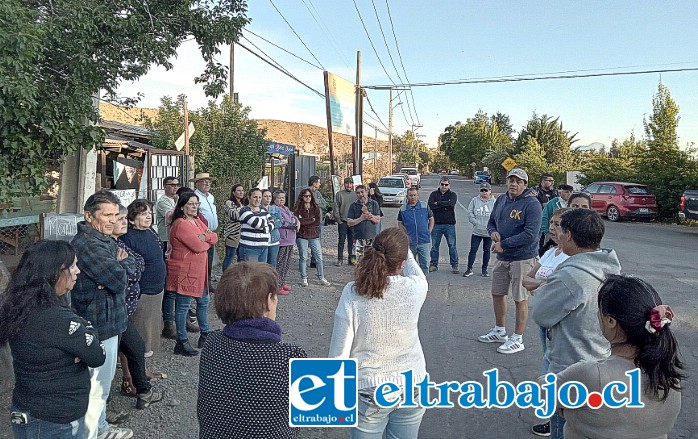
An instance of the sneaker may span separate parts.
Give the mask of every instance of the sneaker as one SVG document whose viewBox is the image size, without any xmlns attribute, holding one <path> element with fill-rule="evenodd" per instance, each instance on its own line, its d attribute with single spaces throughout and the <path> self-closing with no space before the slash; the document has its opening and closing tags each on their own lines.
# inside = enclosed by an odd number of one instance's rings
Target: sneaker
<svg viewBox="0 0 698 439">
<path fill-rule="evenodd" d="M 452 267 L 452 273 L 455 274 L 459 274 L 459 269 L 457 265 L 453 266 Z"/>
<path fill-rule="evenodd" d="M 287 290 L 282 287 L 283 288 L 279 288 L 279 290 L 277 292 L 278 295 L 288 295 L 290 291 L 291 290 Z"/>
<path fill-rule="evenodd" d="M 142 394 L 138 394 L 137 398 L 136 409 L 143 409 L 147 408 L 152 404 L 162 400 L 164 395 L 158 391 L 154 388 L 152 388 L 146 393 Z"/>
<path fill-rule="evenodd" d="M 431 264 L 429 267 L 429 273 L 434 272 L 438 270 L 438 266 L 435 264 Z"/>
<path fill-rule="evenodd" d="M 334 265 L 337 267 L 339 267 L 343 265 L 343 261 L 341 260 L 337 260 Z"/>
<path fill-rule="evenodd" d="M 468 269 L 464 272 L 463 277 L 469 277 L 473 275 L 474 274 L 472 270 L 470 269 Z"/>
<path fill-rule="evenodd" d="M 352 256 L 348 261 L 348 265 L 353 266 L 356 264 L 357 258 L 354 256 Z"/>
<path fill-rule="evenodd" d="M 504 354 L 511 354 L 519 352 L 525 349 L 524 345 L 522 341 L 516 341 L 512 338 L 508 338 L 502 345 L 497 348 L 497 352 Z"/>
<path fill-rule="evenodd" d="M 155 353 L 151 350 L 152 351 L 145 352 L 144 355 L 145 358 L 149 358 L 153 356 L 154 354 Z"/>
<path fill-rule="evenodd" d="M 479 341 L 487 343 L 498 343 L 507 342 L 508 338 L 505 332 L 499 332 L 492 328 L 487 334 L 479 336 L 478 339 Z"/>
<path fill-rule="evenodd" d="M 490 276 L 488 271 L 486 270 L 484 270 L 481 275 L 483 277 L 488 277 Z"/>
<path fill-rule="evenodd" d="M 106 421 L 110 424 L 119 424 L 126 421 L 129 417 L 129 413 L 125 411 L 113 410 L 108 404 L 106 414 Z"/>
<path fill-rule="evenodd" d="M 547 422 L 542 424 L 534 425 L 532 428 L 532 433 L 539 436 L 547 437 L 551 435 L 550 425 L 550 421 Z"/>
<path fill-rule="evenodd" d="M 309 286 L 307 278 L 302 278 L 299 284 L 299 285 L 303 287 L 307 287 Z"/>
<path fill-rule="evenodd" d="M 108 430 L 98 435 L 98 439 L 129 439 L 133 437 L 133 431 L 130 429 L 122 428 L 118 428 L 110 426 Z"/>
<path fill-rule="evenodd" d="M 323 277 L 324 278 L 320 278 L 319 281 L 320 285 L 326 286 L 330 286 L 332 285 L 328 280 Z"/>
</svg>

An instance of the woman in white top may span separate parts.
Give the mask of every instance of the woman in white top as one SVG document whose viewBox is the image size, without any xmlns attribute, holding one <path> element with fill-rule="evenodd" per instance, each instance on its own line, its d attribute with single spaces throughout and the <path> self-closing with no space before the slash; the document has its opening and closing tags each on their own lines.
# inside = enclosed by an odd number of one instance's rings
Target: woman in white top
<svg viewBox="0 0 698 439">
<path fill-rule="evenodd" d="M 561 208 L 552 213 L 550 221 L 549 235 L 550 239 L 544 248 L 552 243 L 552 245 L 535 264 L 531 271 L 524 277 L 522 284 L 532 295 L 535 294 L 535 290 L 545 282 L 550 274 L 554 272 L 558 265 L 570 257 L 557 245 L 557 235 L 560 229 L 560 215 L 570 208 Z M 541 326 L 540 331 L 541 345 L 543 353 L 543 358 L 541 368 L 542 374 L 548 371 L 549 364 L 545 354 L 547 345 L 548 334 L 547 329 Z M 541 435 L 550 435 L 550 421 L 544 423 L 535 425 L 532 428 L 534 434 Z"/>
<path fill-rule="evenodd" d="M 388 438 L 416 439 L 425 409 L 419 406 L 415 408 L 379 408 L 374 401 L 375 386 L 391 381 L 404 389 L 404 376 L 400 373 L 412 369 L 414 383 L 421 381 L 426 375 L 425 359 L 418 334 L 418 321 L 421 308 L 426 298 L 428 287 L 426 278 L 409 249 L 409 238 L 403 230 L 393 227 L 385 230 L 378 235 L 359 261 L 355 271 L 355 281 L 346 284 L 336 310 L 329 357 L 356 358 L 358 363 L 359 413 L 358 425 L 352 431 L 351 438 L 381 438 L 386 430 Z"/>
</svg>

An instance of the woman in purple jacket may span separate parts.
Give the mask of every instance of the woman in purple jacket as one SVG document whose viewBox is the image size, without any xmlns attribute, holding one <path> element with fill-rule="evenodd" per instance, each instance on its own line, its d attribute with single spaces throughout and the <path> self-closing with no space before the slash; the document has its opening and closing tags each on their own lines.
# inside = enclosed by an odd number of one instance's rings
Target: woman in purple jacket
<svg viewBox="0 0 698 439">
<path fill-rule="evenodd" d="M 283 221 L 280 230 L 279 252 L 277 258 L 276 269 L 280 287 L 278 293 L 280 295 L 286 295 L 291 292 L 291 288 L 285 284 L 285 278 L 287 274 L 290 262 L 290 259 L 296 239 L 296 233 L 300 225 L 299 221 L 291 210 L 285 205 L 286 199 L 286 194 L 281 190 L 277 190 L 274 194 L 273 199 L 273 203 L 279 207 Z"/>
</svg>

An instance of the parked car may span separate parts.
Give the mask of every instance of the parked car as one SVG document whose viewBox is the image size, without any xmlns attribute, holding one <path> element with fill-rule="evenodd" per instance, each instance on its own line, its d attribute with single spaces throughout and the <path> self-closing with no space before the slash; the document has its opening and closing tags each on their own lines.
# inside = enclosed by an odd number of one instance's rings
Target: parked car
<svg viewBox="0 0 698 439">
<path fill-rule="evenodd" d="M 698 220 L 698 190 L 687 190 L 682 193 L 680 204 L 680 210 L 678 214 L 680 219 L 687 219 Z"/>
<path fill-rule="evenodd" d="M 396 173 L 391 175 L 391 176 L 396 177 L 402 177 L 405 182 L 406 187 L 408 187 L 409 189 L 410 185 L 409 177 L 407 174 L 401 173 Z"/>
<path fill-rule="evenodd" d="M 400 176 L 388 176 L 380 178 L 377 184 L 383 195 L 383 201 L 384 205 L 396 205 L 401 206 L 406 203 L 407 190 L 409 186 L 405 179 Z"/>
<path fill-rule="evenodd" d="M 583 190 L 591 196 L 591 207 L 599 213 L 605 216 L 611 221 L 618 221 L 624 218 L 639 218 L 652 219 L 658 217 L 658 208 L 655 195 L 652 194 L 647 186 L 635 183 L 619 182 L 595 182 L 590 184 Z"/>
<path fill-rule="evenodd" d="M 460 171 L 456 169 L 451 169 L 453 170 L 450 170 L 449 174 L 452 175 L 459 175 L 460 173 Z"/>
<path fill-rule="evenodd" d="M 399 173 L 408 175 L 410 186 L 416 186 L 421 189 L 421 177 L 419 173 L 417 168 L 411 167 L 404 167 L 400 169 Z"/>
<path fill-rule="evenodd" d="M 486 183 L 484 182 L 491 184 L 491 176 L 488 171 L 476 171 L 475 174 L 474 179 L 474 183 L 477 184 Z"/>
</svg>

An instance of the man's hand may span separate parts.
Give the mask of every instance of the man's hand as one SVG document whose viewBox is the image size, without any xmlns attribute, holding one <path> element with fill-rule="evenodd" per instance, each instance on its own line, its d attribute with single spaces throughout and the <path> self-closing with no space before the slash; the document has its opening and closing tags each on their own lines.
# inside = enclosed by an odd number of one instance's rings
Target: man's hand
<svg viewBox="0 0 698 439">
<path fill-rule="evenodd" d="M 119 262 L 127 258 L 128 257 L 128 253 L 123 249 L 119 247 L 117 250 L 116 257 Z"/>
<path fill-rule="evenodd" d="M 501 242 L 498 241 L 494 243 L 492 247 L 492 252 L 495 253 L 503 253 L 504 251 L 501 245 Z"/>
<path fill-rule="evenodd" d="M 495 231 L 496 232 L 492 232 L 492 233 L 490 236 L 494 243 L 501 241 L 501 237 L 499 233 Z"/>
</svg>

